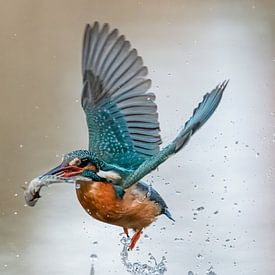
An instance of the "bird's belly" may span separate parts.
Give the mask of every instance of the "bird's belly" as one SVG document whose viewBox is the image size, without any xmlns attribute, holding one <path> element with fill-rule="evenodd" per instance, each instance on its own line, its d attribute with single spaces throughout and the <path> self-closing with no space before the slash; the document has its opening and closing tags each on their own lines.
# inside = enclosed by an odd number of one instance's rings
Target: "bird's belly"
<svg viewBox="0 0 275 275">
<path fill-rule="evenodd" d="M 113 186 L 111 184 L 98 182 L 83 182 L 79 182 L 79 187 L 76 191 L 78 199 L 80 203 L 87 213 L 96 219 L 107 223 L 129 228 L 133 228 L 134 230 L 138 230 L 148 226 L 153 222 L 160 213 L 160 206 L 143 195 L 138 193 L 134 186 L 126 190 L 123 199 L 117 199 Z"/>
</svg>

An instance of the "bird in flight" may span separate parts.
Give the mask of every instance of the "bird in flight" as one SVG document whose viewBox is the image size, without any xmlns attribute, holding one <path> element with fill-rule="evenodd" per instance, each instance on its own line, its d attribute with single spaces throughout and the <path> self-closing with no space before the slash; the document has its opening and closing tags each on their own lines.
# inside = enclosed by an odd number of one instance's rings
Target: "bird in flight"
<svg viewBox="0 0 275 275">
<path fill-rule="evenodd" d="M 130 42 L 115 29 L 110 29 L 109 23 L 101 25 L 96 21 L 93 25 L 86 25 L 83 44 L 82 59 L 83 88 L 81 102 L 83 108 L 86 115 L 89 137 L 89 150 L 78 150 L 65 154 L 61 164 L 50 171 L 34 179 L 25 190 L 25 198 L 28 206 L 34 206 L 40 196 L 40 191 L 42 187 L 51 183 L 74 183 L 76 187 L 76 193 L 79 201 L 87 213 L 97 220 L 122 227 L 126 235 L 129 236 L 128 229 L 135 230 L 129 248 L 133 249 L 143 230 L 153 222 L 159 215 L 163 214 L 174 221 L 165 202 L 158 192 L 141 179 L 170 157 L 184 147 L 191 137 L 208 119 L 214 112 L 219 104 L 228 81 L 224 81 L 204 96 L 202 102 L 194 109 L 192 117 L 186 122 L 175 139 L 168 145 L 160 149 L 161 140 L 157 109 L 154 93 L 148 91 L 151 85 L 151 80 L 147 78 L 148 71 L 136 49 L 131 48 Z"/>
</svg>

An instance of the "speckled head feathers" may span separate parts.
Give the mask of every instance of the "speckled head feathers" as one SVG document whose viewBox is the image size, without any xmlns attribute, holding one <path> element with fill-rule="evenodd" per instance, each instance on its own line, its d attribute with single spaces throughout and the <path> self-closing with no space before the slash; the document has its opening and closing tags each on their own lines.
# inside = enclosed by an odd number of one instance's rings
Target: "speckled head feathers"
<svg viewBox="0 0 275 275">
<path fill-rule="evenodd" d="M 69 162 L 75 158 L 80 158 L 78 159 L 86 158 L 93 159 L 94 155 L 90 151 L 86 150 L 75 150 L 73 151 L 68 153 L 64 155 L 64 159 L 62 160 L 65 162 Z"/>
</svg>

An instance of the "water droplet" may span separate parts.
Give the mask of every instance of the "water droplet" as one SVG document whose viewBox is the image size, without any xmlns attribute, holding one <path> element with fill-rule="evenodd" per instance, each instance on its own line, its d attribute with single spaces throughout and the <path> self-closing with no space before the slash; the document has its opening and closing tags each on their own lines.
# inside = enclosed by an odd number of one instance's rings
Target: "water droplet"
<svg viewBox="0 0 275 275">
<path fill-rule="evenodd" d="M 19 195 L 16 193 L 15 192 L 14 197 L 17 197 Z"/>
<path fill-rule="evenodd" d="M 175 241 L 184 241 L 184 238 L 174 238 Z"/>
<path fill-rule="evenodd" d="M 10 35 L 12 36 L 9 38 L 14 39 L 15 39 L 17 35 L 18 34 L 14 33 Z"/>
<path fill-rule="evenodd" d="M 16 211 L 14 211 L 14 215 L 17 215 L 19 213 Z"/>
<path fill-rule="evenodd" d="M 235 144 L 238 144 L 240 142 L 236 141 L 235 140 Z"/>
<path fill-rule="evenodd" d="M 260 154 L 258 151 L 256 154 L 256 158 L 257 158 L 261 155 Z"/>
<path fill-rule="evenodd" d="M 201 207 L 199 207 L 198 206 L 197 211 L 201 211 L 205 209 L 202 205 Z"/>
<path fill-rule="evenodd" d="M 202 260 L 204 259 L 203 255 L 199 253 L 197 256 L 197 259 Z"/>
<path fill-rule="evenodd" d="M 9 266 L 6 264 L 4 264 L 4 268 L 7 268 Z"/>
<path fill-rule="evenodd" d="M 207 270 L 206 275 L 218 275 L 213 271 L 213 267 L 212 266 Z"/>
<path fill-rule="evenodd" d="M 20 143 L 19 148 L 23 148 L 23 144 L 21 144 Z"/>
<path fill-rule="evenodd" d="M 215 215 L 219 213 L 219 211 L 217 210 L 212 214 L 216 214 Z"/>
<path fill-rule="evenodd" d="M 181 191 L 176 191 L 176 195 L 181 195 Z"/>
<path fill-rule="evenodd" d="M 94 264 L 91 265 L 90 275 L 95 275 L 95 271 Z"/>
<path fill-rule="evenodd" d="M 98 256 L 95 254 L 91 254 L 90 257 L 92 261 L 92 262 L 96 262 L 98 260 Z"/>
<path fill-rule="evenodd" d="M 80 184 L 78 183 L 75 184 L 75 189 L 80 189 Z"/>
</svg>

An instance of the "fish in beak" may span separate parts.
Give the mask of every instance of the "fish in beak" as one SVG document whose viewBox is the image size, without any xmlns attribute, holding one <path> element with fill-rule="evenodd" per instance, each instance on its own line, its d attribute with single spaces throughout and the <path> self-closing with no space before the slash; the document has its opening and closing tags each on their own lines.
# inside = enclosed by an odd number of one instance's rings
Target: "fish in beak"
<svg viewBox="0 0 275 275">
<path fill-rule="evenodd" d="M 27 205 L 33 207 L 41 196 L 40 195 L 41 188 L 45 186 L 49 187 L 48 186 L 55 183 L 75 183 L 74 177 L 79 175 L 84 171 L 84 167 L 79 167 L 75 165 L 64 164 L 64 162 L 61 163 L 61 164 L 44 174 L 33 179 L 28 186 L 28 187 L 23 186 L 25 199 Z"/>
</svg>

